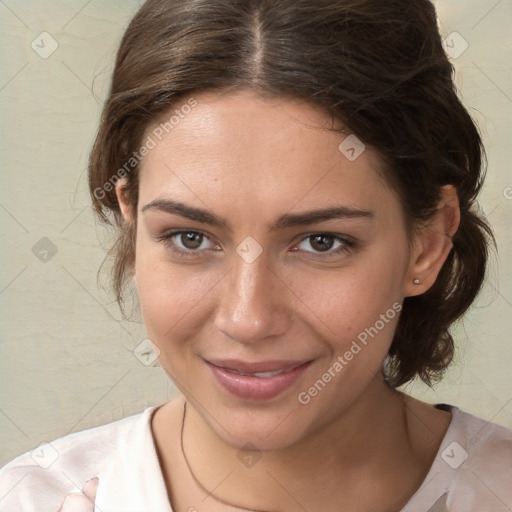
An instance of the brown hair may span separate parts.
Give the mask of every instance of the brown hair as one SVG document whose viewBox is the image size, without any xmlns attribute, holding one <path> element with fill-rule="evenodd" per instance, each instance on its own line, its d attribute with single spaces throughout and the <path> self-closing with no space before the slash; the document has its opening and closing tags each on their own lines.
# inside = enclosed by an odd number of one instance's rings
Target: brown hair
<svg viewBox="0 0 512 512">
<path fill-rule="evenodd" d="M 429 384 L 440 377 L 454 355 L 454 343 L 448 327 L 465 313 L 479 292 L 485 276 L 489 247 L 495 241 L 490 227 L 473 208 L 484 179 L 484 152 L 477 128 L 459 100 L 453 81 L 454 70 L 444 51 L 433 4 L 426 0 L 147 0 L 135 16 L 124 34 L 118 53 L 110 92 L 89 162 L 89 183 L 94 207 L 102 220 L 117 227 L 117 241 L 111 252 L 114 259 L 113 285 L 121 308 L 126 279 L 134 262 L 134 230 L 124 225 L 112 183 L 114 178 L 127 176 L 126 190 L 135 209 L 138 201 L 138 165 L 125 166 L 141 146 L 145 132 L 158 116 L 194 93 L 207 90 L 227 91 L 247 87 L 263 95 L 300 98 L 324 109 L 367 144 L 376 149 L 387 165 L 386 176 L 401 198 L 409 233 L 422 221 L 428 220 L 436 209 L 441 185 L 452 184 L 457 187 L 461 211 L 461 224 L 453 239 L 453 247 L 433 287 L 420 296 L 406 298 L 390 352 L 388 381 L 394 388 L 418 376 Z"/>
</svg>

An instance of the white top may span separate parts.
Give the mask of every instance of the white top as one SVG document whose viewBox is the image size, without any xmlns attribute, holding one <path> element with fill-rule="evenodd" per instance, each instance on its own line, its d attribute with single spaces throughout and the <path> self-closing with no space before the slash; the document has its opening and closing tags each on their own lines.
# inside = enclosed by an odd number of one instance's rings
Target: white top
<svg viewBox="0 0 512 512">
<path fill-rule="evenodd" d="M 87 480 L 99 476 L 99 483 L 95 510 L 103 512 L 172 512 L 154 443 L 150 424 L 151 416 L 156 407 L 152 407 L 139 414 L 102 426 L 65 436 L 16 458 L 0 470 L 0 512 L 56 512 L 66 494 L 80 491 Z M 452 411 L 452 420 L 432 466 L 424 482 L 401 512 L 512 512 L 512 430 L 473 416 L 452 406 L 438 405 L 438 408 Z"/>
</svg>

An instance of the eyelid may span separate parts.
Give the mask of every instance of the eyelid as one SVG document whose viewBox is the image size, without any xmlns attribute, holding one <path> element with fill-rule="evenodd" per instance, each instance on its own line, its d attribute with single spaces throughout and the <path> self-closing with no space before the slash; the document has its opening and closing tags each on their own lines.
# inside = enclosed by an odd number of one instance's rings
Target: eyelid
<svg viewBox="0 0 512 512">
<path fill-rule="evenodd" d="M 325 252 L 311 251 L 304 251 L 304 252 L 325 258 L 334 257 L 338 256 L 350 250 L 355 248 L 357 244 L 356 240 L 349 236 L 330 232 L 326 231 L 316 231 L 318 232 L 313 232 L 306 235 L 301 235 L 301 238 L 293 246 L 299 245 L 303 242 L 313 237 L 318 236 L 325 236 L 334 238 L 335 241 L 341 242 L 341 246 L 334 250 L 330 249 L 331 250 Z"/>
<path fill-rule="evenodd" d="M 325 252 L 303 251 L 308 254 L 312 254 L 321 258 L 335 257 L 349 251 L 357 246 L 357 241 L 350 236 L 324 231 L 317 231 L 307 234 L 303 234 L 293 243 L 294 247 L 298 245 L 312 237 L 317 236 L 325 236 L 332 237 L 337 241 L 341 242 L 342 245 L 334 250 L 330 250 Z M 203 231 L 195 229 L 174 229 L 166 232 L 155 237 L 159 242 L 163 242 L 173 252 L 188 257 L 196 257 L 209 249 L 193 250 L 195 249 L 182 249 L 171 241 L 175 237 L 184 234 L 196 234 L 201 235 L 212 243 L 211 237 Z M 296 248 L 290 252 L 299 252 Z M 219 247 L 220 243 L 215 245 Z"/>
<path fill-rule="evenodd" d="M 348 235 L 327 231 L 323 231 L 314 231 L 307 234 L 302 234 L 296 239 L 300 242 L 314 236 L 328 236 L 342 241 L 348 244 L 355 244 L 356 240 L 352 237 Z"/>
<path fill-rule="evenodd" d="M 156 236 L 157 241 L 163 243 L 167 246 L 172 246 L 170 249 L 171 251 L 182 255 L 189 256 L 195 256 L 201 253 L 206 250 L 211 250 L 209 249 L 196 250 L 190 249 L 183 249 L 175 245 L 172 241 L 172 239 L 180 235 L 185 234 L 191 234 L 202 235 L 204 239 L 206 239 L 218 247 L 220 245 L 214 243 L 209 235 L 199 230 L 193 229 L 177 229 L 168 231 Z"/>
</svg>

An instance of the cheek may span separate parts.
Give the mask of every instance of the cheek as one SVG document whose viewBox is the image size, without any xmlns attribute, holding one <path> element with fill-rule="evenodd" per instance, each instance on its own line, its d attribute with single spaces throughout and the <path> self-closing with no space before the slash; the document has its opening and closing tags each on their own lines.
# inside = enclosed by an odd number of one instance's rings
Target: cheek
<svg viewBox="0 0 512 512">
<path fill-rule="evenodd" d="M 287 313 L 296 318 L 298 322 L 290 327 L 289 337 L 300 331 L 311 333 L 306 337 L 326 355 L 344 354 L 355 341 L 365 349 L 359 360 L 385 357 L 398 319 L 395 305 L 401 301 L 401 280 L 405 259 L 395 240 L 394 244 L 383 244 L 355 257 L 351 263 L 338 268 L 321 269 L 303 265 L 281 269 L 279 283 L 267 300 L 276 307 L 287 303 Z M 215 320 L 216 304 L 224 302 L 219 294 L 229 293 L 229 287 L 222 286 L 223 272 L 230 273 L 227 267 L 178 264 L 167 259 L 161 245 L 141 237 L 137 239 L 136 281 L 143 318 L 149 336 L 162 352 L 168 352 L 179 347 L 192 351 L 201 338 L 201 330 L 214 333 L 213 325 Z"/>
<path fill-rule="evenodd" d="M 378 267 L 365 267 L 365 271 L 352 271 L 345 276 L 334 279 L 326 278 L 323 287 L 324 293 L 319 293 L 320 286 L 309 297 L 309 309 L 313 312 L 306 321 L 315 326 L 316 338 L 322 340 L 323 354 L 322 362 L 301 389 L 298 399 L 301 404 L 311 401 L 320 409 L 330 407 L 334 403 L 348 403 L 364 390 L 371 380 L 382 371 L 382 365 L 389 351 L 395 330 L 399 320 L 402 307 L 402 296 L 392 287 L 396 286 L 390 273 L 381 276 Z M 330 383 L 325 388 L 323 382 Z"/>
<path fill-rule="evenodd" d="M 317 336 L 323 340 L 325 359 L 317 378 L 321 378 L 321 371 L 336 375 L 332 389 L 326 396 L 340 392 L 347 393 L 344 382 L 350 381 L 352 390 L 362 389 L 373 375 L 380 373 L 383 361 L 388 353 L 399 319 L 402 306 L 401 282 L 405 262 L 404 253 L 396 247 L 388 246 L 381 246 L 381 250 L 368 252 L 358 260 L 357 264 L 324 273 L 317 273 L 313 281 L 310 274 L 297 277 L 294 284 L 294 291 L 306 305 L 302 310 L 308 312 L 306 322 L 314 326 Z"/>
<path fill-rule="evenodd" d="M 179 340 L 192 335 L 199 324 L 199 315 L 204 315 L 209 293 L 220 277 L 208 271 L 199 271 L 197 267 L 175 264 L 166 259 L 160 246 L 153 243 L 147 243 L 142 240 L 137 242 L 137 253 L 135 269 L 135 280 L 143 319 L 149 336 L 156 345 L 160 347 L 166 339 Z"/>
<path fill-rule="evenodd" d="M 371 326 L 397 302 L 402 302 L 401 288 L 402 264 L 397 262 L 396 266 L 381 253 L 376 257 L 370 255 L 361 260 L 358 264 L 335 270 L 324 272 L 318 272 L 313 276 L 312 272 L 296 273 L 292 287 L 293 293 L 304 304 L 303 311 L 308 311 L 312 323 L 321 326 L 328 337 L 339 336 L 344 339 L 356 336 L 366 328 Z"/>
</svg>

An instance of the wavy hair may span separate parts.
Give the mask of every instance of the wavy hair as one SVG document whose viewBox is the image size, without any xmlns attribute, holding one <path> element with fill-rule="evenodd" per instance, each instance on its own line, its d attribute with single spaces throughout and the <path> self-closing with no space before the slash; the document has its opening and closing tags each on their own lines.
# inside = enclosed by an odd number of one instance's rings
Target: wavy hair
<svg viewBox="0 0 512 512">
<path fill-rule="evenodd" d="M 479 292 L 484 281 L 489 250 L 495 242 L 491 228 L 474 207 L 485 176 L 485 155 L 478 129 L 458 97 L 453 79 L 454 69 L 443 48 L 433 4 L 426 0 L 147 0 L 126 28 L 117 54 L 111 87 L 89 162 L 89 186 L 94 207 L 101 220 L 116 227 L 117 240 L 110 253 L 114 260 L 113 287 L 122 310 L 126 281 L 134 262 L 134 230 L 124 224 L 112 181 L 141 146 L 145 132 L 156 118 L 194 93 L 209 90 L 227 91 L 248 88 L 266 96 L 299 98 L 321 107 L 367 144 L 376 149 L 385 163 L 385 177 L 401 199 L 409 235 L 435 213 L 441 186 L 451 184 L 457 188 L 461 212 L 460 226 L 453 238 L 453 247 L 434 285 L 423 295 L 406 298 L 389 354 L 388 383 L 395 388 L 418 376 L 429 385 L 440 378 L 453 357 L 454 347 L 450 326 L 465 313 Z M 131 204 L 137 208 L 139 167 L 135 161 L 126 176 L 126 190 Z"/>
</svg>

